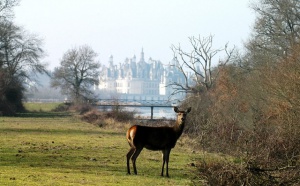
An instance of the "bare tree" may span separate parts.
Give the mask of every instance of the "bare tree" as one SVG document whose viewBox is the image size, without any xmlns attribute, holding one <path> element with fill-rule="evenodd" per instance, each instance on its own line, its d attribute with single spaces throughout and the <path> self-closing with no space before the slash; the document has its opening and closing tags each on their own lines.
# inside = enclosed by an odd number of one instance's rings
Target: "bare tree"
<svg viewBox="0 0 300 186">
<path fill-rule="evenodd" d="M 0 19 L 8 19 L 13 17 L 14 16 L 14 12 L 12 11 L 13 7 L 17 6 L 19 4 L 20 0 L 0 0 Z"/>
<path fill-rule="evenodd" d="M 40 61 L 44 54 L 42 47 L 42 41 L 35 35 L 30 34 L 21 27 L 15 25 L 13 21 L 14 15 L 13 8 L 19 4 L 19 0 L 0 0 L 0 79 L 0 114 L 11 115 L 24 110 L 22 100 L 24 97 L 25 87 L 24 85 L 28 79 L 32 79 L 30 76 L 31 72 L 40 73 L 46 72 L 46 64 L 44 64 Z"/>
<path fill-rule="evenodd" d="M 300 42 L 300 0 L 260 0 L 259 2 L 252 5 L 253 10 L 257 13 L 256 21 L 254 27 L 254 32 L 250 41 L 246 47 L 250 50 L 256 50 L 256 53 L 262 53 L 262 55 L 268 54 L 276 60 L 273 61 L 277 61 L 278 57 L 286 56 L 294 45 Z"/>
<path fill-rule="evenodd" d="M 169 85 L 175 88 L 174 94 L 182 92 L 191 92 L 195 93 L 199 92 L 204 89 L 210 89 L 214 83 L 215 80 L 218 74 L 218 67 L 215 68 L 213 63 L 215 57 L 225 53 L 226 56 L 223 60 L 219 59 L 219 65 L 224 65 L 228 63 L 233 55 L 234 49 L 228 49 L 227 43 L 223 48 L 215 49 L 213 47 L 213 36 L 203 37 L 188 37 L 192 48 L 191 52 L 187 52 L 182 49 L 180 45 L 177 47 L 173 45 L 172 48 L 174 55 L 174 57 L 177 62 L 176 67 L 181 71 L 184 76 L 185 80 L 185 84 L 180 83 L 176 82 L 171 82 Z"/>
<path fill-rule="evenodd" d="M 30 75 L 32 72 L 37 73 L 46 73 L 46 64 L 40 61 L 44 56 L 44 52 L 42 48 L 42 41 L 36 36 L 28 33 L 21 28 L 9 21 L 0 22 L 0 68 L 6 75 L 6 81 L 5 81 L 7 85 L 16 80 L 20 81 L 20 84 L 24 84 L 28 79 L 33 79 Z M 8 88 L 10 86 L 3 86 L 2 89 Z"/>
<path fill-rule="evenodd" d="M 60 87 L 62 94 L 70 96 L 73 100 L 73 101 L 77 103 L 88 99 L 92 99 L 93 95 L 91 88 L 93 85 L 98 83 L 98 80 L 100 64 L 97 62 L 95 62 L 95 58 L 97 55 L 90 46 L 82 46 L 81 47 L 75 48 L 69 50 L 64 54 L 59 67 L 54 70 L 52 81 L 51 83 L 52 87 Z"/>
<path fill-rule="evenodd" d="M 8 71 L 10 75 L 29 78 L 28 71 L 42 72 L 46 72 L 46 64 L 40 62 L 40 59 L 44 57 L 44 52 L 42 48 L 42 42 L 39 38 L 34 35 L 28 33 L 21 28 L 15 25 L 9 21 L 0 22 L 0 68 L 4 68 Z"/>
<path fill-rule="evenodd" d="M 5 114 L 13 114 L 23 110 L 22 101 L 24 97 L 24 93 L 25 89 L 24 85 L 28 79 L 32 79 L 30 76 L 31 72 L 35 72 L 40 73 L 46 72 L 46 65 L 40 61 L 44 57 L 44 52 L 42 48 L 42 42 L 37 36 L 27 33 L 22 27 L 16 26 L 13 22 L 6 19 L 0 19 L 0 73 L 1 77 L 0 88 L 0 113 L 1 111 Z"/>
</svg>

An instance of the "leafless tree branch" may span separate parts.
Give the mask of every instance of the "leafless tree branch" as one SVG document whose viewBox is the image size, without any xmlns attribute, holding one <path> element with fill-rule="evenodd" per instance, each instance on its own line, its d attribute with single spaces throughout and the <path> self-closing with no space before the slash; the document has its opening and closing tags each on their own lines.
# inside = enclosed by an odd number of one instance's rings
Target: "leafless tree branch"
<svg viewBox="0 0 300 186">
<path fill-rule="evenodd" d="M 184 75 L 185 80 L 184 84 L 176 82 L 170 82 L 169 86 L 175 87 L 174 90 L 174 94 L 180 92 L 193 92 L 193 93 L 201 91 L 202 88 L 210 89 L 213 85 L 216 78 L 218 74 L 218 67 L 214 68 L 213 65 L 213 59 L 217 56 L 224 54 L 225 58 L 219 61 L 219 65 L 226 65 L 230 60 L 236 48 L 229 49 L 227 43 L 223 48 L 215 49 L 213 47 L 213 36 L 209 35 L 211 36 L 205 37 L 189 37 L 189 41 L 192 48 L 191 52 L 187 52 L 182 49 L 180 45 L 178 46 L 173 45 L 172 48 L 175 60 L 177 61 L 176 66 L 180 72 Z"/>
</svg>

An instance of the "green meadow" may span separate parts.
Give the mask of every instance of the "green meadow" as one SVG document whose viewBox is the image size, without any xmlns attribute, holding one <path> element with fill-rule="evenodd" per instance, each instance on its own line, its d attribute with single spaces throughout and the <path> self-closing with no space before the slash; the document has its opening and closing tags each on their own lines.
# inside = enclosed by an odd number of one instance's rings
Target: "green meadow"
<svg viewBox="0 0 300 186">
<path fill-rule="evenodd" d="M 138 175 L 127 175 L 126 168 L 126 155 L 129 149 L 125 136 L 126 128 L 110 129 L 104 129 L 99 127 L 82 121 L 73 115 L 67 112 L 51 112 L 50 110 L 56 106 L 55 104 L 25 104 L 31 112 L 14 117 L 0 117 L 0 185 L 49 185 L 53 186 L 70 185 L 194 185 L 193 181 L 195 169 L 193 165 L 195 160 L 200 155 L 196 152 L 192 152 L 184 143 L 184 137 L 179 140 L 175 148 L 171 151 L 169 168 L 170 178 L 162 177 L 160 175 L 162 161 L 160 152 L 151 151 L 144 149 L 137 160 Z"/>
</svg>

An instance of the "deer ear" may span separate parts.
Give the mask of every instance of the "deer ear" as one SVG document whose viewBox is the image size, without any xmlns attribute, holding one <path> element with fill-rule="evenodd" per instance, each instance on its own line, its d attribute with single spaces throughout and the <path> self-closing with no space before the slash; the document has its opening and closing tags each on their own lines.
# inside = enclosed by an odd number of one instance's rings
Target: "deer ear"
<svg viewBox="0 0 300 186">
<path fill-rule="evenodd" d="M 186 111 L 186 113 L 189 113 L 191 111 L 191 107 L 189 107 Z"/>
<path fill-rule="evenodd" d="M 177 114 L 178 110 L 179 112 L 178 107 L 174 107 L 174 110 Z"/>
</svg>

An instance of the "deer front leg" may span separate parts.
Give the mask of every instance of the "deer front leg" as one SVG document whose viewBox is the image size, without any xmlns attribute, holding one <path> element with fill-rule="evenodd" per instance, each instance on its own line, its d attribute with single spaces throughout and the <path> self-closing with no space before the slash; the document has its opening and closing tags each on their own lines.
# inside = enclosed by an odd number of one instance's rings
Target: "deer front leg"
<svg viewBox="0 0 300 186">
<path fill-rule="evenodd" d="M 168 168 L 169 161 L 169 157 L 171 149 L 167 149 L 169 150 L 165 150 L 167 151 L 166 154 L 166 176 L 169 177 Z"/>
<path fill-rule="evenodd" d="M 162 151 L 163 153 L 163 161 L 161 175 L 162 177 L 164 173 L 164 166 L 166 162 L 166 176 L 169 177 L 168 170 L 169 157 L 170 153 L 170 149 L 166 149 Z"/>
<path fill-rule="evenodd" d="M 163 155 L 162 154 L 163 158 L 163 164 L 162 165 L 161 176 L 163 176 L 164 172 L 165 158 L 165 153 L 166 152 L 162 151 Z"/>
</svg>

